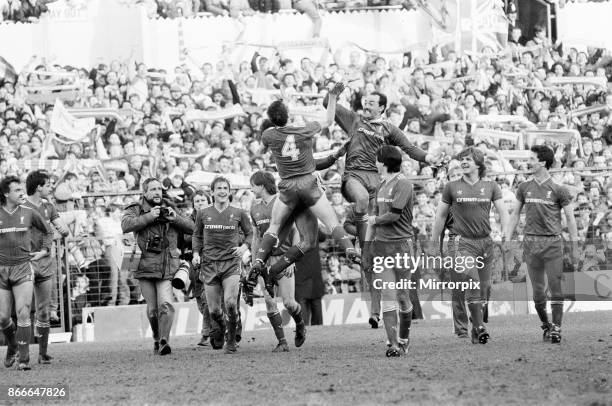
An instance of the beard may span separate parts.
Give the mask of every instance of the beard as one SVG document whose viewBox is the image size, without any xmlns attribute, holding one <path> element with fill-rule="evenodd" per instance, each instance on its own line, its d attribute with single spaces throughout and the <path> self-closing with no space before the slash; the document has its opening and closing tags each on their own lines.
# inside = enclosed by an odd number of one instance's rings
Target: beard
<svg viewBox="0 0 612 406">
<path fill-rule="evenodd" d="M 155 197 L 151 199 L 149 199 L 145 197 L 144 200 L 151 206 L 158 206 L 162 204 L 162 198 L 160 197 Z"/>
</svg>

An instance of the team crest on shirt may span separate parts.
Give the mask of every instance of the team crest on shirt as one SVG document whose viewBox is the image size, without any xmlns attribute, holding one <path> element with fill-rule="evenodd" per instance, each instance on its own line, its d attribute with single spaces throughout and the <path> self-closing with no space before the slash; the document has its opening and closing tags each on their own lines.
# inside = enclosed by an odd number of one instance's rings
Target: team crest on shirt
<svg viewBox="0 0 612 406">
<path fill-rule="evenodd" d="M 463 191 L 462 190 L 458 190 L 457 193 L 458 195 L 462 195 L 463 193 Z"/>
<path fill-rule="evenodd" d="M 44 211 L 44 216 L 47 217 L 48 217 L 48 211 L 46 208 Z"/>
<path fill-rule="evenodd" d="M 23 226 L 24 222 L 24 218 L 26 217 L 22 216 L 20 218 L 20 224 L 22 224 Z"/>
<path fill-rule="evenodd" d="M 546 197 L 548 200 L 551 196 L 551 191 L 548 191 L 546 195 Z"/>
<path fill-rule="evenodd" d="M 393 193 L 393 189 L 390 189 L 388 193 L 388 194 L 390 197 Z"/>
<path fill-rule="evenodd" d="M 480 194 L 483 195 L 484 195 L 484 190 L 486 189 L 482 188 L 480 190 Z"/>
<path fill-rule="evenodd" d="M 531 192 L 527 192 L 527 196 L 531 196 Z"/>
<path fill-rule="evenodd" d="M 212 219 L 209 215 L 207 218 L 206 216 L 206 221 L 211 221 Z"/>
</svg>

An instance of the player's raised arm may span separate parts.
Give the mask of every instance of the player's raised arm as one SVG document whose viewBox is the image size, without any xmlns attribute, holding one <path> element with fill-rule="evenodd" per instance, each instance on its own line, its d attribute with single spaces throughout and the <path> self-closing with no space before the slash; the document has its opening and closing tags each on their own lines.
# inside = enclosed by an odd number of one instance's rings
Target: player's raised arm
<svg viewBox="0 0 612 406">
<path fill-rule="evenodd" d="M 344 84 L 339 81 L 329 93 L 329 100 L 327 104 L 326 117 L 326 122 L 324 123 L 324 127 L 328 127 L 332 125 L 336 116 L 337 98 L 344 90 Z"/>
<path fill-rule="evenodd" d="M 341 128 L 345 132 L 351 137 L 353 134 L 349 130 L 352 123 L 358 118 L 358 114 L 340 105 L 336 105 L 335 110 L 335 121 Z M 323 98 L 323 105 L 326 109 L 328 106 L 331 93 Z"/>
</svg>

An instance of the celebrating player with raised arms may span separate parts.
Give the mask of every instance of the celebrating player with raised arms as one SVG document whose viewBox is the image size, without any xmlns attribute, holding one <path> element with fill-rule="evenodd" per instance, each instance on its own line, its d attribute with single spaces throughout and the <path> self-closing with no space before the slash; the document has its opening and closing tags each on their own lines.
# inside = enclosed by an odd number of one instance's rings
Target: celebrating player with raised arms
<svg viewBox="0 0 612 406">
<path fill-rule="evenodd" d="M 525 207 L 524 256 L 532 286 L 536 311 L 542 323 L 544 342 L 561 343 L 561 328 L 564 300 L 561 283 L 563 268 L 563 249 L 561 211 L 564 212 L 572 245 L 572 255 L 576 258 L 577 227 L 574 215 L 574 208 L 569 190 L 553 181 L 548 171 L 554 162 L 554 151 L 547 146 L 532 146 L 529 166 L 534 172 L 532 179 L 520 184 L 516 194 L 517 202 L 505 235 L 507 241 L 511 241 L 513 232 L 519 221 L 521 211 Z M 547 310 L 547 284 L 551 295 L 552 325 L 549 321 Z"/>
<path fill-rule="evenodd" d="M 491 231 L 490 220 L 491 202 L 495 205 L 500 215 L 502 233 L 506 230 L 508 222 L 508 214 L 503 202 L 501 190 L 496 182 L 482 180 L 486 170 L 483 151 L 471 146 L 457 155 L 464 176 L 459 180 L 447 183 L 437 210 L 433 234 L 434 253 L 440 254 L 438 245 L 449 211 L 452 207 L 454 240 L 453 249 L 457 263 L 461 260 L 463 264 L 473 264 L 462 271 L 458 268 L 450 271 L 458 273 L 454 280 L 479 282 L 479 288 L 474 286 L 464 291 L 472 321 L 472 343 L 486 344 L 489 339 L 489 334 L 483 324 L 483 308 L 487 301 L 490 287 L 490 270 L 493 251 L 493 242 L 490 236 Z"/>
<path fill-rule="evenodd" d="M 272 250 L 278 243 L 278 234 L 282 227 L 288 222 L 291 215 L 300 211 L 308 210 L 330 230 L 332 235 L 349 259 L 358 261 L 359 257 L 345 231 L 340 223 L 334 210 L 324 193 L 319 177 L 315 174 L 316 164 L 313 154 L 314 135 L 321 131 L 321 124 L 314 122 L 307 122 L 304 127 L 288 126 L 288 108 L 282 101 L 275 101 L 268 107 L 267 114 L 273 126 L 262 133 L 262 145 L 271 151 L 281 178 L 279 185 L 279 198 L 275 200 L 270 225 L 263 237 L 259 248 L 256 253 L 251 276 L 260 274 L 268 279 L 265 264 Z M 296 261 L 307 251 L 315 247 L 318 225 L 315 221 L 305 229 L 299 226 L 300 239 L 305 245 L 285 254 L 291 264 Z M 333 122 L 337 95 L 345 88 L 339 82 L 330 93 L 330 101 L 327 111 L 327 124 Z M 272 294 L 270 287 L 268 282 L 268 291 Z"/>
<path fill-rule="evenodd" d="M 401 130 L 384 119 L 382 115 L 385 111 L 387 106 L 387 97 L 379 92 L 374 92 L 362 98 L 363 112 L 358 114 L 338 105 L 335 111 L 335 121 L 349 136 L 350 141 L 347 147 L 346 160 L 341 189 L 343 195 L 348 202 L 355 203 L 355 219 L 359 241 L 362 248 L 366 237 L 368 215 L 374 207 L 379 179 L 376 164 L 376 153 L 382 145 L 395 145 L 415 160 L 432 164 L 437 164 L 442 161 L 443 156 L 439 153 L 428 153 L 411 144 Z M 331 98 L 324 100 L 324 104 L 332 102 Z"/>
</svg>

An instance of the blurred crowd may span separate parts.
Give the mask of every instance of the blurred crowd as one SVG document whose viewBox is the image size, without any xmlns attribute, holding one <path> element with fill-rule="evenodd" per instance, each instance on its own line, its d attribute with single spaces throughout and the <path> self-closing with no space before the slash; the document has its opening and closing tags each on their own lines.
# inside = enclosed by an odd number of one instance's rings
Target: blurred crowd
<svg viewBox="0 0 612 406">
<path fill-rule="evenodd" d="M 47 4 L 55 0 L 0 0 L 0 22 L 6 21 L 23 22 L 32 22 L 37 20 L 40 16 L 48 11 Z"/>
<path fill-rule="evenodd" d="M 276 13 L 282 9 L 287 10 L 293 9 L 310 15 L 312 8 L 315 12 L 319 7 L 329 10 L 344 10 L 354 8 L 390 6 L 402 4 L 402 0 L 373 0 L 351 1 L 328 1 L 314 2 L 310 0 L 293 1 L 289 0 L 124 0 L 123 2 L 130 5 L 140 5 L 144 6 L 150 18 L 164 18 L 193 17 L 203 13 L 207 13 L 217 16 L 230 16 L 235 18 L 252 15 L 256 13 Z M 23 22 L 34 22 L 43 14 L 49 11 L 47 4 L 58 0 L 0 0 L 0 22 L 6 21 Z M 81 7 L 90 0 L 67 0 L 68 5 L 77 8 Z"/>
<path fill-rule="evenodd" d="M 269 154 L 262 154 L 257 134 L 268 104 L 281 95 L 290 104 L 296 124 L 312 117 L 305 112 L 316 111 L 325 93 L 340 80 L 348 84 L 338 103 L 359 112 L 362 96 L 378 90 L 388 96 L 387 119 L 405 131 L 409 139 L 423 148 L 444 148 L 452 155 L 473 144 L 485 150 L 489 172 L 528 169 L 524 160 L 516 151 L 527 149 L 530 142 L 545 142 L 556 151 L 556 167 L 573 169 L 555 174 L 555 180 L 568 186 L 576 199 L 579 236 L 585 242 L 577 272 L 612 268 L 612 201 L 612 94 L 607 86 L 612 76 L 611 50 L 573 47 L 559 43 L 551 44 L 543 28 L 536 29 L 535 38 L 524 38 L 519 28 L 512 28 L 507 48 L 499 53 L 485 47 L 481 52 L 460 54 L 437 46 L 424 55 L 409 52 L 398 58 L 352 51 L 346 60 L 337 56 L 324 63 L 306 58 L 292 60 L 279 53 L 267 57 L 256 53 L 236 66 L 228 60 L 200 64 L 186 53 L 185 63 L 170 72 L 154 69 L 134 60 L 117 60 L 89 68 L 62 66 L 34 57 L 21 74 L 0 78 L 0 176 L 15 174 L 25 176 L 28 170 L 44 166 L 54 175 L 56 201 L 76 239 L 70 243 L 69 263 L 84 272 L 94 264 L 99 269 L 112 263 L 113 248 L 122 238 L 119 222 L 122 208 L 136 198 L 124 192 L 138 191 L 142 181 L 151 176 L 160 178 L 174 202 L 189 214 L 194 191 L 207 185 L 190 180 L 198 173 L 220 173 L 246 177 L 260 169 L 274 170 Z M 447 168 L 431 168 L 406 159 L 402 171 L 415 179 L 414 227 L 421 241 L 430 235 L 437 203 L 444 184 L 457 174 Z M 50 127 L 55 97 L 61 95 L 67 109 L 88 108 L 100 113 L 94 130 L 83 141 L 71 143 L 50 138 Z M 332 243 L 324 243 L 321 256 L 328 293 L 358 290 L 359 270 L 343 262 Z M 320 175 L 329 185 L 327 192 L 341 220 L 350 219 L 351 206 L 344 201 L 338 187 L 343 167 L 343 159 Z M 347 134 L 336 125 L 316 136 L 316 152 L 325 153 L 347 142 Z M 499 264 L 496 280 L 521 279 L 526 275 L 519 250 Z M 515 200 L 514 189 L 529 176 L 521 173 L 493 175 L 503 190 L 505 200 L 510 204 Z M 133 285 L 124 283 L 122 295 L 114 281 L 113 298 L 99 297 L 98 304 L 139 301 Z M 550 136 L 528 140 L 525 131 L 575 130 L 576 136 Z M 237 190 L 233 202 L 248 210 L 254 198 L 248 189 Z M 76 294 L 91 290 L 91 279 L 74 287 Z M 493 236 L 501 240 L 499 223 L 493 214 Z M 112 265 L 97 286 L 114 279 Z M 209 114 L 226 112 L 213 120 L 202 118 Z M 71 95 L 62 95 L 71 87 L 78 90 Z M 606 170 L 586 170 L 595 166 Z"/>
</svg>

